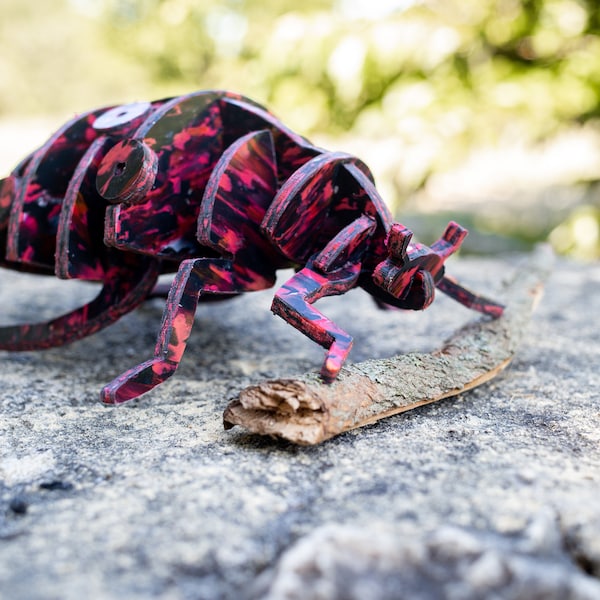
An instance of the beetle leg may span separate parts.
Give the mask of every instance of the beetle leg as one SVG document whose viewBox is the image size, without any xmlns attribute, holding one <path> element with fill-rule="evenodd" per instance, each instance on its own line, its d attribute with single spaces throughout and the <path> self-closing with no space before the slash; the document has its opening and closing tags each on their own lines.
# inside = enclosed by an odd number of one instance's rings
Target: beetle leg
<svg viewBox="0 0 600 600">
<path fill-rule="evenodd" d="M 436 285 L 439 290 L 470 309 L 495 317 L 500 317 L 503 313 L 505 307 L 501 304 L 483 296 L 474 293 L 458 283 L 455 279 L 445 275 Z"/>
<path fill-rule="evenodd" d="M 345 227 L 327 244 L 323 250 L 310 261 L 278 290 L 273 300 L 272 311 L 283 318 L 314 341 L 327 349 L 326 357 L 321 370 L 321 377 L 328 382 L 333 381 L 344 363 L 352 346 L 352 337 L 311 305 L 321 297 L 343 294 L 357 284 L 361 271 L 361 260 L 368 247 L 371 237 L 376 228 L 376 221 L 368 215 L 362 215 Z"/>
<path fill-rule="evenodd" d="M 276 292 L 271 310 L 315 342 L 327 349 L 326 357 L 321 370 L 321 377 L 328 382 L 334 380 L 346 359 L 352 346 L 352 337 L 311 305 L 318 299 L 327 296 L 343 294 L 356 285 L 360 271 L 360 265 L 352 265 L 331 273 L 321 274 L 308 267 L 301 269 Z"/>
<path fill-rule="evenodd" d="M 170 377 L 178 367 L 190 336 L 199 299 L 202 294 L 236 294 L 243 290 L 243 286 L 238 283 L 232 270 L 232 261 L 224 259 L 201 258 L 199 259 L 188 259 L 182 262 L 173 280 L 166 303 L 154 353 L 152 358 L 126 371 L 104 387 L 101 393 L 102 402 L 113 404 L 118 404 L 137 397 L 150 390 Z"/>
<path fill-rule="evenodd" d="M 113 323 L 139 305 L 153 288 L 159 273 L 158 263 L 152 262 L 145 271 L 141 271 L 136 275 L 124 270 L 110 274 L 97 297 L 90 302 L 72 311 L 47 322 L 30 324 L 23 324 L 0 327 L 0 349 L 14 351 L 38 350 L 62 345 L 88 336 Z"/>
</svg>

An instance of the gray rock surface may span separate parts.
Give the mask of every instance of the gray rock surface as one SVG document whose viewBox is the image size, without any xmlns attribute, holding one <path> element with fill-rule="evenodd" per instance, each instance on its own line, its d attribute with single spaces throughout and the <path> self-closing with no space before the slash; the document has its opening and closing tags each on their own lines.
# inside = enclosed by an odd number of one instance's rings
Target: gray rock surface
<svg viewBox="0 0 600 600">
<path fill-rule="evenodd" d="M 388 525 L 376 525 L 368 530 L 347 525 L 325 525 L 303 538 L 284 554 L 277 567 L 274 576 L 265 577 L 264 590 L 257 586 L 257 598 L 298 600 L 324 598 L 362 600 L 366 598 L 408 598 L 416 600 L 435 598 L 477 599 L 486 598 L 537 598 L 561 600 L 574 597 L 592 600 L 598 598 L 598 582 L 574 570 L 572 563 L 565 551 L 554 514 L 542 512 L 522 534 L 508 536 L 448 526 L 442 526 L 424 535 L 404 525 L 391 532 Z"/>
<path fill-rule="evenodd" d="M 600 293 L 600 267 L 560 262 L 513 366 L 486 387 L 347 433 L 316 448 L 303 448 L 222 429 L 221 411 L 243 387 L 270 377 L 289 376 L 319 367 L 322 351 L 269 312 L 271 293 L 259 293 L 201 307 L 182 367 L 170 381 L 141 399 L 119 408 L 104 407 L 96 401 L 99 388 L 122 370 L 150 356 L 161 315 L 161 301 L 154 300 L 106 330 L 70 346 L 42 352 L 0 353 L 0 597 L 9 599 L 150 598 L 180 599 L 215 598 L 600 598 L 600 324 L 596 315 Z M 360 291 L 321 301 L 319 307 L 356 336 L 352 360 L 432 349 L 473 314 L 442 296 L 425 314 L 379 312 Z M 3 323 L 45 318 L 65 310 L 92 294 L 88 286 L 2 271 L 0 288 Z M 455 259 L 449 269 L 473 287 L 490 293 L 514 262 L 514 257 L 495 260 Z"/>
</svg>

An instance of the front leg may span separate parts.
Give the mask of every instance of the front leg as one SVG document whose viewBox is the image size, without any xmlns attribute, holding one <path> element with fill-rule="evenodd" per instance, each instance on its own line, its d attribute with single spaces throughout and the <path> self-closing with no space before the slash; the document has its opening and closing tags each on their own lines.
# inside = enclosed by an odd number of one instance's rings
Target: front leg
<svg viewBox="0 0 600 600">
<path fill-rule="evenodd" d="M 354 287 L 360 273 L 360 264 L 354 264 L 329 273 L 322 274 L 315 271 L 308 266 L 302 269 L 291 278 L 276 292 L 272 305 L 272 311 L 284 319 L 315 342 L 327 349 L 326 357 L 321 370 L 321 376 L 328 383 L 336 378 L 352 347 L 352 337 L 311 305 L 321 297 L 342 294 Z"/>
<path fill-rule="evenodd" d="M 321 376 L 327 382 L 331 382 L 336 378 L 352 347 L 352 337 L 311 305 L 321 297 L 342 294 L 356 286 L 361 272 L 361 259 L 368 246 L 371 237 L 376 227 L 376 222 L 368 215 L 361 215 L 332 238 L 326 246 L 297 273 L 278 290 L 272 303 L 272 311 L 283 318 L 314 341 L 327 349 L 326 357 L 321 370 Z"/>
<path fill-rule="evenodd" d="M 118 404 L 137 397 L 150 390 L 170 377 L 178 367 L 190 336 L 199 299 L 202 294 L 236 294 L 242 291 L 234 276 L 230 260 L 209 258 L 187 259 L 181 263 L 178 271 L 173 280 L 167 299 L 153 358 L 141 363 L 125 372 L 104 387 L 101 393 L 102 401 L 109 404 Z"/>
<path fill-rule="evenodd" d="M 497 318 L 503 315 L 505 307 L 501 304 L 481 295 L 476 294 L 458 283 L 455 279 L 445 275 L 437 284 L 437 288 L 444 293 L 468 308 L 493 317 Z"/>
</svg>

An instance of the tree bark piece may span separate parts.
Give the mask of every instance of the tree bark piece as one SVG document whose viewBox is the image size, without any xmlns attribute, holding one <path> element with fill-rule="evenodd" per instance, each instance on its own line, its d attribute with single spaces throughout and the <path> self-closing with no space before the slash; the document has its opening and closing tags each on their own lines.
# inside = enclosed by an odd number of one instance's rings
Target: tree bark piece
<svg viewBox="0 0 600 600">
<path fill-rule="evenodd" d="M 295 379 L 276 379 L 246 388 L 224 411 L 224 423 L 226 430 L 239 424 L 255 434 L 275 436 L 302 445 L 314 445 L 341 433 L 417 407 L 459 394 L 487 382 L 501 372 L 512 360 L 542 292 L 544 282 L 552 270 L 553 256 L 548 246 L 540 246 L 516 272 L 501 294 L 507 308 L 502 317 L 494 320 L 483 317 L 457 330 L 442 348 L 432 353 L 413 353 L 357 363 L 343 368 L 334 384 L 324 384 L 316 373 L 307 373 Z"/>
</svg>

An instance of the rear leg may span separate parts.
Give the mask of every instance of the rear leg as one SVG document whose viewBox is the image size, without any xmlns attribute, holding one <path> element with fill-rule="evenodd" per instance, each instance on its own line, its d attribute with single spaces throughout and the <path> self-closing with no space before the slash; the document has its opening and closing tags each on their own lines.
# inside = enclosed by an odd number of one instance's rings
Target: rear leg
<svg viewBox="0 0 600 600">
<path fill-rule="evenodd" d="M 236 283 L 231 267 L 231 261 L 223 259 L 202 258 L 184 260 L 174 278 L 168 295 L 156 344 L 153 358 L 141 363 L 126 371 L 102 389 L 101 398 L 104 403 L 118 404 L 134 398 L 152 389 L 170 377 L 178 367 L 186 347 L 190 335 L 199 298 L 203 294 L 236 294 L 241 291 Z"/>
<path fill-rule="evenodd" d="M 147 296 L 155 284 L 159 272 L 158 263 L 152 261 L 144 270 L 134 271 L 116 268 L 106 274 L 106 280 L 98 296 L 90 302 L 68 313 L 46 322 L 16 325 L 0 327 L 0 349 L 14 351 L 38 350 L 59 346 L 86 337 L 115 322 L 122 316 L 137 307 Z"/>
</svg>

